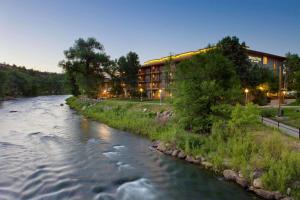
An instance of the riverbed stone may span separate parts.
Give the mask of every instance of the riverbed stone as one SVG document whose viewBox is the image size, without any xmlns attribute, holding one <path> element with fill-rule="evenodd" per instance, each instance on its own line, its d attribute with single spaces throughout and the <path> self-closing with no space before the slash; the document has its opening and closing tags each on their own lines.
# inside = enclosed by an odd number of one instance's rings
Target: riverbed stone
<svg viewBox="0 0 300 200">
<path fill-rule="evenodd" d="M 237 177 L 238 177 L 238 173 L 232 170 L 228 169 L 227 169 L 223 171 L 223 175 L 225 179 L 225 180 L 232 181 L 236 181 Z"/>
<path fill-rule="evenodd" d="M 293 198 L 289 197 L 285 197 L 280 200 L 293 200 Z"/>
<path fill-rule="evenodd" d="M 203 156 L 199 155 L 197 155 L 195 159 L 201 161 L 199 162 L 204 162 L 205 160 L 205 158 Z"/>
<path fill-rule="evenodd" d="M 185 159 L 186 158 L 186 154 L 181 150 L 178 154 L 178 158 L 181 159 Z"/>
<path fill-rule="evenodd" d="M 238 174 L 239 177 L 243 178 L 244 177 L 241 171 L 239 171 Z"/>
<path fill-rule="evenodd" d="M 281 200 L 284 196 L 278 191 L 277 191 L 275 192 L 274 193 L 274 199 L 277 200 Z"/>
<path fill-rule="evenodd" d="M 236 183 L 240 185 L 240 186 L 244 188 L 248 188 L 249 185 L 248 181 L 244 178 L 239 176 L 237 177 L 236 178 Z"/>
<path fill-rule="evenodd" d="M 195 159 L 193 156 L 188 156 L 190 155 L 186 156 L 186 159 L 185 160 L 191 163 L 198 164 L 200 163 L 200 160 Z"/>
<path fill-rule="evenodd" d="M 259 196 L 264 197 L 262 198 L 270 200 L 275 199 L 275 192 L 269 191 L 263 189 L 259 189 L 252 187 L 250 187 L 249 190 L 252 191 Z"/>
<path fill-rule="evenodd" d="M 201 162 L 201 164 L 206 168 L 212 168 L 213 166 L 213 164 L 207 161 Z"/>
<path fill-rule="evenodd" d="M 171 149 L 168 150 L 167 151 L 166 149 L 165 154 L 170 155 L 172 154 L 173 150 Z"/>
<path fill-rule="evenodd" d="M 166 150 L 167 149 L 165 144 L 161 142 L 160 141 L 157 147 L 157 151 L 158 150 L 162 152 L 165 152 Z"/>
<path fill-rule="evenodd" d="M 287 193 L 286 191 L 287 196 L 290 196 L 291 194 L 291 188 L 287 188 Z"/>
<path fill-rule="evenodd" d="M 151 147 L 155 148 L 155 150 L 158 146 L 160 142 L 158 141 L 154 141 L 153 143 L 152 141 Z"/>
<path fill-rule="evenodd" d="M 175 151 L 174 149 L 171 155 L 175 157 L 178 155 L 179 151 L 180 150 L 175 149 Z"/>
<path fill-rule="evenodd" d="M 258 188 L 263 188 L 262 178 L 261 180 L 261 178 L 257 178 L 253 180 L 253 185 L 254 187 L 260 189 Z"/>
</svg>

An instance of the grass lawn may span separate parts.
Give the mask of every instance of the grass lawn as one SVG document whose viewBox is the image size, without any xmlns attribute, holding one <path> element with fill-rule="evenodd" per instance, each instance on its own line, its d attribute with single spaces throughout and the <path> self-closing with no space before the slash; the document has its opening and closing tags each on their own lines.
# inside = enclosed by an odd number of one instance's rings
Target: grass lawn
<svg viewBox="0 0 300 200">
<path fill-rule="evenodd" d="M 267 116 L 265 117 L 269 117 L 273 119 L 281 122 L 294 127 L 296 128 L 300 128 L 300 108 L 284 108 L 283 106 L 284 115 L 285 116 L 280 118 L 276 117 L 277 111 L 279 109 L 275 108 L 263 108 L 262 114 L 263 113 L 267 113 Z"/>
<path fill-rule="evenodd" d="M 131 102 L 136 102 L 151 103 L 160 103 L 160 99 L 148 99 L 145 97 L 143 97 L 142 102 L 140 98 L 130 98 L 132 99 L 128 98 L 124 99 L 125 98 L 117 98 L 109 99 L 109 101 L 116 101 Z M 168 101 L 166 100 L 162 100 L 162 103 L 166 103 Z"/>
<path fill-rule="evenodd" d="M 296 101 L 294 102 L 293 102 L 287 105 L 290 106 L 300 106 L 300 101 Z"/>
</svg>

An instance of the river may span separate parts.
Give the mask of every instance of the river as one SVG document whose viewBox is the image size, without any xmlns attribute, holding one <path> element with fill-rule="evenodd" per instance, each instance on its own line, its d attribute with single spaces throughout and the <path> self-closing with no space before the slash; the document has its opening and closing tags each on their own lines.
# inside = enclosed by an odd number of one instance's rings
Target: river
<svg viewBox="0 0 300 200">
<path fill-rule="evenodd" d="M 214 175 L 196 166 L 149 149 L 150 141 L 139 136 L 111 128 L 104 124 L 87 119 L 77 114 L 66 105 L 60 106 L 68 96 L 42 96 L 44 97 L 26 98 L 2 102 L 0 106 L 0 200 L 22 199 L 33 199 L 64 199 L 143 200 L 241 200 L 256 199 L 258 198 L 248 193 L 235 184 L 229 183 Z"/>
</svg>

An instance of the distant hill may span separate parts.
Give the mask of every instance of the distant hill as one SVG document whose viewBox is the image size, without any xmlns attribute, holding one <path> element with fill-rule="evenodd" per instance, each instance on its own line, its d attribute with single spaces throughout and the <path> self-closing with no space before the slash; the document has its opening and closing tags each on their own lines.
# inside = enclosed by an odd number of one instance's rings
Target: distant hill
<svg viewBox="0 0 300 200">
<path fill-rule="evenodd" d="M 46 72 L 42 72 L 35 70 L 31 69 L 27 69 L 24 67 L 19 67 L 15 65 L 11 65 L 0 63 L 0 98 L 9 97 L 31 96 L 48 95 L 65 94 L 69 93 L 68 90 L 64 74 Z"/>
</svg>

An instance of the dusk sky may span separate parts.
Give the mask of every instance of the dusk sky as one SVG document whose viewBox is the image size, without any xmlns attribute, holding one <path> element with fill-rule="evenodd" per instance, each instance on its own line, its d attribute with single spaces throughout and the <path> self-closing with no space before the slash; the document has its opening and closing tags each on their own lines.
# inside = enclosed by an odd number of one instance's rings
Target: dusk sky
<svg viewBox="0 0 300 200">
<path fill-rule="evenodd" d="M 132 50 L 139 54 L 141 63 L 147 60 L 178 53 L 194 50 L 205 47 L 209 43 L 213 44 L 227 35 L 237 36 L 252 49 L 280 55 L 283 55 L 289 51 L 300 54 L 300 0 L 193 0 L 94 0 L 50 0 L 0 0 L 0 62 L 19 65 L 44 71 L 59 72 L 63 71 L 56 64 L 63 59 L 63 51 L 73 45 L 75 39 L 80 38 L 94 37 L 104 45 L 106 53 L 116 59 Z"/>
</svg>

